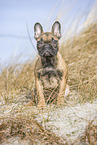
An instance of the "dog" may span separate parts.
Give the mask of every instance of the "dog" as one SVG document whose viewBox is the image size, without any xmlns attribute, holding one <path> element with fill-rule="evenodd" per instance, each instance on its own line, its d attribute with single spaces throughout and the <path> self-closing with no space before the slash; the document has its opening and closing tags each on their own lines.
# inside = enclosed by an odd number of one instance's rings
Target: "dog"
<svg viewBox="0 0 97 145">
<path fill-rule="evenodd" d="M 53 24 L 51 32 L 43 32 L 43 29 L 40 23 L 36 23 L 34 26 L 34 38 L 36 39 L 37 43 L 37 48 L 39 56 L 39 57 L 36 62 L 35 67 L 34 73 L 35 75 L 35 85 L 37 93 L 38 98 L 38 102 L 37 106 L 40 108 L 45 108 L 46 106 L 46 104 L 53 102 L 54 99 L 56 101 L 54 102 L 58 105 L 63 105 L 64 103 L 64 95 L 68 95 L 67 94 L 69 91 L 69 87 L 67 84 L 68 75 L 67 66 L 62 57 L 59 51 L 59 40 L 61 37 L 61 26 L 59 22 L 57 21 Z M 55 98 L 53 98 L 54 93 L 56 93 Z M 52 93 L 51 91 L 52 89 Z M 51 99 L 52 97 L 53 99 Z M 56 91 L 57 90 L 59 91 Z"/>
</svg>

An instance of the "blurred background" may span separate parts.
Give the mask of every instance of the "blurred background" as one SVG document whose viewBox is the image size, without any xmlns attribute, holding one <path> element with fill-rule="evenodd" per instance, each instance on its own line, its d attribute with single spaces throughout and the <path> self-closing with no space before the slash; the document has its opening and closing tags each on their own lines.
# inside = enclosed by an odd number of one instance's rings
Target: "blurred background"
<svg viewBox="0 0 97 145">
<path fill-rule="evenodd" d="M 89 22 L 96 20 L 92 17 L 96 17 L 97 12 L 96 5 L 97 0 L 69 0 L 71 1 L 65 0 L 51 0 L 47 1 L 43 0 L 14 0 L 0 0 L 0 64 L 4 66 L 9 64 L 10 63 L 20 63 L 24 62 L 30 58 L 30 59 L 34 59 L 37 54 L 36 43 L 34 39 L 34 24 L 39 21 L 42 25 L 44 29 L 44 31 L 51 31 L 51 27 L 54 22 L 54 21 L 59 20 L 62 26 L 62 39 L 59 41 L 63 42 L 69 37 L 76 34 L 81 30 L 85 28 L 89 23 Z"/>
</svg>

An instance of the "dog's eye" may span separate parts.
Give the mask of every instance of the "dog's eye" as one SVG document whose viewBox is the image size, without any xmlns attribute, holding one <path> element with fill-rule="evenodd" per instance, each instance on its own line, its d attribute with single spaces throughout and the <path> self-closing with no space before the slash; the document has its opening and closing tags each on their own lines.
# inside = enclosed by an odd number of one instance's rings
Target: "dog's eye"
<svg viewBox="0 0 97 145">
<path fill-rule="evenodd" d="M 56 47 L 57 47 L 58 42 L 55 40 L 53 40 L 52 43 L 53 46 Z"/>
<path fill-rule="evenodd" d="M 52 38 L 52 42 L 54 40 L 53 36 Z"/>
<path fill-rule="evenodd" d="M 54 40 L 53 36 L 52 38 L 52 43 L 57 43 L 57 40 Z"/>
<path fill-rule="evenodd" d="M 37 43 L 38 47 L 42 47 L 44 44 L 44 42 L 42 41 L 38 41 Z"/>
<path fill-rule="evenodd" d="M 40 41 L 43 41 L 43 38 L 41 38 Z"/>
</svg>

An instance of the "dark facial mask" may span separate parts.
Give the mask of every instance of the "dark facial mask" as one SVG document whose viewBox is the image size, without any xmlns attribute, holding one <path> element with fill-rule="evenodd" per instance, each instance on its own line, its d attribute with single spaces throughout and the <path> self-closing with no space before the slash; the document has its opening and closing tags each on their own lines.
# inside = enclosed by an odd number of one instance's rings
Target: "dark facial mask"
<svg viewBox="0 0 97 145">
<path fill-rule="evenodd" d="M 37 42 L 37 48 L 40 56 L 45 57 L 52 57 L 56 55 L 58 50 L 58 42 L 55 40 L 50 41 L 52 42 L 45 42 L 42 40 L 41 42 L 41 40 Z"/>
</svg>

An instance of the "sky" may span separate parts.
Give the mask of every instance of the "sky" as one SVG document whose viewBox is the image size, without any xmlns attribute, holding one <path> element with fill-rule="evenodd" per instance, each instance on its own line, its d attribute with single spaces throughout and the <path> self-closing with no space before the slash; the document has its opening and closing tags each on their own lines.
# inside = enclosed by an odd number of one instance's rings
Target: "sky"
<svg viewBox="0 0 97 145">
<path fill-rule="evenodd" d="M 66 34 L 72 22 L 74 22 L 75 18 L 75 17 L 79 17 L 79 15 L 84 15 L 80 24 L 83 23 L 84 20 L 88 14 L 94 4 L 97 0 L 47 0 L 49 1 L 43 0 L 0 0 L 0 65 L 3 65 L 15 62 L 23 62 L 23 61 L 28 59 L 29 58 L 34 59 L 37 54 L 36 43 L 34 39 L 34 23 L 39 22 L 43 25 L 44 31 L 51 31 L 51 27 L 55 20 L 59 20 L 62 25 L 62 34 Z M 30 35 L 30 40 L 29 37 L 29 33 Z"/>
</svg>

